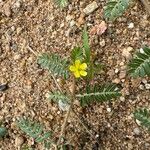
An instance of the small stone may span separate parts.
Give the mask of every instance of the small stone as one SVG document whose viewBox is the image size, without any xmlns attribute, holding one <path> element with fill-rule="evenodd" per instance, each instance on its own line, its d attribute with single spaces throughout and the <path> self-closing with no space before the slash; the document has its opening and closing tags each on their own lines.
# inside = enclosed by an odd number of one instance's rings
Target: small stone
<svg viewBox="0 0 150 150">
<path fill-rule="evenodd" d="M 144 53 L 144 52 L 143 48 L 140 48 L 140 53 Z"/>
<path fill-rule="evenodd" d="M 120 79 L 124 79 L 126 76 L 126 71 L 124 70 L 125 71 L 121 71 L 119 75 L 119 77 Z"/>
<path fill-rule="evenodd" d="M 146 79 L 142 79 L 142 82 L 145 84 L 147 84 L 147 80 Z"/>
<path fill-rule="evenodd" d="M 125 97 L 121 96 L 120 99 L 120 101 L 124 102 L 125 101 Z"/>
<path fill-rule="evenodd" d="M 120 79 L 118 78 L 115 79 L 111 82 L 118 84 L 120 83 Z"/>
<path fill-rule="evenodd" d="M 19 27 L 16 29 L 17 35 L 21 33 L 22 29 L 23 28 Z"/>
<path fill-rule="evenodd" d="M 141 123 L 140 121 L 136 119 L 137 120 L 135 120 L 138 125 L 139 125 L 140 127 Z"/>
<path fill-rule="evenodd" d="M 140 131 L 139 128 L 134 128 L 133 132 L 135 133 L 133 134 L 140 135 Z"/>
<path fill-rule="evenodd" d="M 148 84 L 145 84 L 145 88 L 148 90 L 150 90 L 150 84 L 146 83 Z"/>
<path fill-rule="evenodd" d="M 103 48 L 105 45 L 105 41 L 104 38 L 101 42 L 100 40 L 100 44 Z"/>
<path fill-rule="evenodd" d="M 123 56 L 127 59 L 129 59 L 133 56 L 129 53 L 134 49 L 131 47 L 127 47 L 129 48 L 124 48 L 122 52 L 122 56 Z"/>
<path fill-rule="evenodd" d="M 107 112 L 111 112 L 111 108 L 108 107 L 107 110 Z"/>
<path fill-rule="evenodd" d="M 134 22 L 133 24 L 132 22 L 128 24 L 128 28 L 130 29 L 134 28 Z"/>
<path fill-rule="evenodd" d="M 115 70 L 115 74 L 116 74 L 120 71 L 119 70 L 117 67 Z"/>
<path fill-rule="evenodd" d="M 59 99 L 58 104 L 59 108 L 63 111 L 67 111 L 69 108 L 69 104 L 67 102 L 60 100 Z"/>
<path fill-rule="evenodd" d="M 4 91 L 8 89 L 8 85 L 7 84 L 3 84 L 1 85 L 0 86 L 0 91 Z"/>
<path fill-rule="evenodd" d="M 18 60 L 22 57 L 21 56 L 20 54 L 16 54 L 14 57 L 14 60 Z"/>
<path fill-rule="evenodd" d="M 140 84 L 139 89 L 144 90 L 144 85 Z"/>
<path fill-rule="evenodd" d="M 18 135 L 15 139 L 15 146 L 18 148 L 22 147 L 21 146 L 24 142 L 24 141 L 23 137 L 19 136 Z"/>
<path fill-rule="evenodd" d="M 20 8 L 21 4 L 20 1 L 16 1 L 16 3 L 14 5 L 15 8 Z"/>
<path fill-rule="evenodd" d="M 70 25 L 70 27 L 72 27 L 76 24 L 74 20 L 71 20 Z"/>
<path fill-rule="evenodd" d="M 82 13 L 78 19 L 77 24 L 78 28 L 79 27 L 83 24 L 84 24 L 85 20 L 84 17 L 86 16 Z"/>
<path fill-rule="evenodd" d="M 84 10 L 83 8 L 83 12 L 87 15 L 88 15 L 94 11 L 98 8 L 97 2 L 95 1 L 89 4 L 89 6 L 88 4 Z"/>
</svg>

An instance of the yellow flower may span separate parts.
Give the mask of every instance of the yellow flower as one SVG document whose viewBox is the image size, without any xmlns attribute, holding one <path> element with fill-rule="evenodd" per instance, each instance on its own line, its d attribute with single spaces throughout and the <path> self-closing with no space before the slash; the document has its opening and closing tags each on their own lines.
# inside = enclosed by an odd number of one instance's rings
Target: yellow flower
<svg viewBox="0 0 150 150">
<path fill-rule="evenodd" d="M 73 66 L 72 64 L 69 68 L 70 71 L 73 72 L 75 77 L 78 78 L 82 76 L 86 76 L 87 74 L 87 72 L 85 71 L 87 67 L 87 64 L 85 63 L 81 63 L 81 61 L 80 60 L 76 60 Z"/>
</svg>

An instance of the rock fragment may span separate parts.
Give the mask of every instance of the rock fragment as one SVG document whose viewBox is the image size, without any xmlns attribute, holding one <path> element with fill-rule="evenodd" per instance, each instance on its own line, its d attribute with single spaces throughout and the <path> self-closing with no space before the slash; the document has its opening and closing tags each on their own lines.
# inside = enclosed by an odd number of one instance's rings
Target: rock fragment
<svg viewBox="0 0 150 150">
<path fill-rule="evenodd" d="M 4 91 L 8 89 L 8 85 L 6 84 L 1 84 L 0 87 L 0 91 Z"/>
<path fill-rule="evenodd" d="M 98 8 L 97 2 L 93 1 L 95 2 L 93 2 L 88 5 L 87 5 L 85 9 L 83 9 L 83 12 L 87 15 L 88 15 L 94 11 Z"/>
</svg>

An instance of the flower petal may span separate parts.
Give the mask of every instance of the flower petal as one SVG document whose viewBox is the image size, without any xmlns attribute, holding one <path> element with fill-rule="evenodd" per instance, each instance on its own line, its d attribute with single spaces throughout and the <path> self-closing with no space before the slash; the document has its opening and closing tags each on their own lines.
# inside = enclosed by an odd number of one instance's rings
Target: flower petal
<svg viewBox="0 0 150 150">
<path fill-rule="evenodd" d="M 75 66 L 71 65 L 69 68 L 69 70 L 73 72 L 77 70 L 76 69 Z"/>
<path fill-rule="evenodd" d="M 80 72 L 78 70 L 74 72 L 75 77 L 78 78 L 80 77 Z"/>
<path fill-rule="evenodd" d="M 87 64 L 86 63 L 82 63 L 80 66 L 81 71 L 82 70 L 85 70 L 87 68 Z"/>
<path fill-rule="evenodd" d="M 75 62 L 75 66 L 77 70 L 79 68 L 81 63 L 80 60 L 76 60 Z"/>
<path fill-rule="evenodd" d="M 85 71 L 80 71 L 80 75 L 82 76 L 86 76 L 87 74 L 87 72 Z"/>
</svg>

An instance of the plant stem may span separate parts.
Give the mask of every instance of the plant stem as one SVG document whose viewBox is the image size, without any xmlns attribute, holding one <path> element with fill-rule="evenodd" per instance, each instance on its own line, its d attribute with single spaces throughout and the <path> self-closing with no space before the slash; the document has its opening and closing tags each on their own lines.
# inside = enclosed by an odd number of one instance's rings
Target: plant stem
<svg viewBox="0 0 150 150">
<path fill-rule="evenodd" d="M 87 127 L 81 120 L 75 111 L 72 109 L 73 112 L 82 126 L 83 126 L 89 135 L 93 138 L 93 135 Z M 94 139 L 95 139 L 95 138 L 94 137 Z"/>
<path fill-rule="evenodd" d="M 57 144 L 58 146 L 60 144 L 62 136 L 63 136 L 67 122 L 71 112 L 74 100 L 75 100 L 75 79 L 73 76 L 73 85 L 72 89 L 71 93 L 72 91 L 71 96 L 71 102 L 68 110 L 64 121 L 62 126 L 59 138 Z"/>
<path fill-rule="evenodd" d="M 84 127 L 88 134 L 94 139 L 92 134 L 88 128 L 81 120 L 78 115 L 74 110 L 75 109 L 71 108 L 72 110 L 72 111 L 78 120 L 80 124 Z M 52 77 L 54 81 L 56 86 L 61 93 L 62 93 L 62 90 L 55 77 L 51 74 Z M 70 108 L 70 107 L 69 106 L 69 108 Z"/>
</svg>

